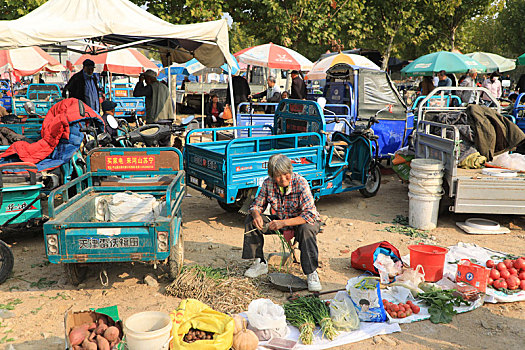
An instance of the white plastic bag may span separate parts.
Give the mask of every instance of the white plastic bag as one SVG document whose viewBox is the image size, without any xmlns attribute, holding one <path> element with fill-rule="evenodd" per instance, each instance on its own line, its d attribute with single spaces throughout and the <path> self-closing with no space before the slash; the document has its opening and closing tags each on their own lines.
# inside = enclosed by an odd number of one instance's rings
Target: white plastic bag
<svg viewBox="0 0 525 350">
<path fill-rule="evenodd" d="M 122 221 L 135 222 L 142 222 L 151 221 L 159 216 L 164 207 L 165 202 L 157 201 L 153 195 L 149 194 L 140 194 L 132 192 L 126 192 L 122 193 L 117 193 L 113 195 L 109 195 L 97 197 L 95 201 L 96 213 L 96 219 L 101 221 L 124 222 Z"/>
<path fill-rule="evenodd" d="M 399 275 L 402 271 L 402 263 L 399 259 L 395 264 L 391 257 L 381 253 L 379 253 L 373 265 L 379 271 L 380 279 L 381 283 L 386 284 L 390 283 L 390 278 Z"/>
<path fill-rule="evenodd" d="M 331 319 L 334 325 L 338 330 L 347 331 L 351 331 L 359 328 L 360 321 L 355 308 L 350 298 L 347 293 L 343 291 L 339 291 L 331 302 L 329 306 Z"/>
<path fill-rule="evenodd" d="M 253 330 L 256 333 L 260 340 L 268 340 L 271 338 L 278 337 L 283 338 L 287 336 L 288 330 L 284 309 L 279 305 L 274 304 L 270 299 L 256 299 L 249 304 L 247 314 L 249 326 L 248 328 Z"/>
</svg>

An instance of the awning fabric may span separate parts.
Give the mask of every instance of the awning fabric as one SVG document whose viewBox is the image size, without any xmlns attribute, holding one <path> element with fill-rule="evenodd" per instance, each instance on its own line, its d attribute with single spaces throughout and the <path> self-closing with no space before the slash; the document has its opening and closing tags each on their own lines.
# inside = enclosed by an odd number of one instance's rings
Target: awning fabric
<svg viewBox="0 0 525 350">
<path fill-rule="evenodd" d="M 226 19 L 195 24 L 177 25 L 166 22 L 127 0 L 50 0 L 30 13 L 18 19 L 10 21 L 0 21 L 0 49 L 8 49 L 31 46 L 51 45 L 76 40 L 99 38 L 106 44 L 119 45 L 135 43 L 140 47 L 157 48 L 160 52 L 165 66 L 172 62 L 182 63 L 194 58 L 207 67 L 219 67 L 225 63 L 234 64 L 229 52 L 228 28 Z M 139 43 L 147 39 L 153 40 L 146 43 Z"/>
</svg>

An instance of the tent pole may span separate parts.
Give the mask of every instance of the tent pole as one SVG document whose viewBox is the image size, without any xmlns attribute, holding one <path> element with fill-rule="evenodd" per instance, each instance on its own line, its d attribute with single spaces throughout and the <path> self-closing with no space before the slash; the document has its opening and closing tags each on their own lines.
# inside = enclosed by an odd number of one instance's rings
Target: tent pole
<svg viewBox="0 0 525 350">
<path fill-rule="evenodd" d="M 111 72 L 109 71 L 108 77 L 109 81 L 109 100 L 112 100 L 112 85 Z"/>
<path fill-rule="evenodd" d="M 228 66 L 229 86 L 230 87 L 229 91 L 230 95 L 231 104 L 230 108 L 231 110 L 233 122 L 233 126 L 235 127 L 237 126 L 236 119 L 235 106 L 233 88 L 233 84 L 231 70 L 232 72 L 232 68 L 229 64 Z M 236 134 L 235 131 L 233 134 L 235 139 Z"/>
<path fill-rule="evenodd" d="M 12 112 L 15 116 L 17 115 L 15 106 L 14 97 L 14 92 L 12 80 L 13 79 L 11 74 L 11 70 L 8 70 L 9 76 L 9 82 L 11 93 Z"/>
<path fill-rule="evenodd" d="M 202 97 L 201 104 L 201 125 L 203 129 L 205 127 L 204 122 L 204 98 L 203 81 L 203 77 L 202 73 L 200 77 L 201 85 L 201 99 Z"/>
</svg>

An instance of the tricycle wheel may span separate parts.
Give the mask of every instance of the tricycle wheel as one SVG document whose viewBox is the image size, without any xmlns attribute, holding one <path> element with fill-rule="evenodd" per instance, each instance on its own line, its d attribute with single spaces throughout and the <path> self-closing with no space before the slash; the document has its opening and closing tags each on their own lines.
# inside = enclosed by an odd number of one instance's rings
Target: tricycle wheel
<svg viewBox="0 0 525 350">
<path fill-rule="evenodd" d="M 219 200 L 217 200 L 218 203 L 221 208 L 226 211 L 230 213 L 237 213 L 241 208 L 239 201 L 229 204 L 221 201 Z"/>
<path fill-rule="evenodd" d="M 376 195 L 379 190 L 381 181 L 381 173 L 379 167 L 376 165 L 374 165 L 369 172 L 367 178 L 366 182 L 365 187 L 359 190 L 362 195 L 366 198 L 372 197 Z"/>
<path fill-rule="evenodd" d="M 175 245 L 171 246 L 170 253 L 168 260 L 168 272 L 169 278 L 173 280 L 173 279 L 177 278 L 181 271 L 184 261 L 184 241 L 182 232 L 182 228 L 180 228 L 179 235 L 178 239 Z"/>
<path fill-rule="evenodd" d="M 13 269 L 14 263 L 14 257 L 12 251 L 8 245 L 0 239 L 0 284 L 2 284 L 9 276 Z"/>
<path fill-rule="evenodd" d="M 86 266 L 81 266 L 80 264 L 76 263 L 66 263 L 64 266 L 65 271 L 67 280 L 71 285 L 77 286 L 84 281 L 85 278 L 88 270 Z"/>
</svg>

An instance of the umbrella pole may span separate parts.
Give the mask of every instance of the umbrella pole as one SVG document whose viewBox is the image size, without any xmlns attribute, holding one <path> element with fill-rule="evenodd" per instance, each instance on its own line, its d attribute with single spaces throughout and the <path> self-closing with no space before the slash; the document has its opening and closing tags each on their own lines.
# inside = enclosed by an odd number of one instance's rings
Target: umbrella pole
<svg viewBox="0 0 525 350">
<path fill-rule="evenodd" d="M 203 75 L 200 76 L 201 88 L 201 125 L 203 129 L 205 127 L 204 122 L 204 98 L 203 81 Z"/>
<path fill-rule="evenodd" d="M 9 76 L 9 82 L 11 93 L 12 108 L 12 112 L 16 117 L 16 111 L 14 99 L 14 92 L 12 80 L 13 79 L 11 74 L 11 70 L 8 70 Z"/>
<path fill-rule="evenodd" d="M 175 92 L 174 112 L 174 118 L 176 121 L 177 111 L 177 75 L 176 75 L 174 88 Z M 172 83 L 171 72 L 171 64 L 170 67 L 169 66 L 168 71 L 169 75 L 168 75 L 170 82 L 170 95 L 171 93 L 171 87 Z M 172 97 L 173 99 L 173 96 Z"/>
<path fill-rule="evenodd" d="M 109 72 L 109 100 L 112 100 L 112 85 L 111 72 Z"/>
</svg>

